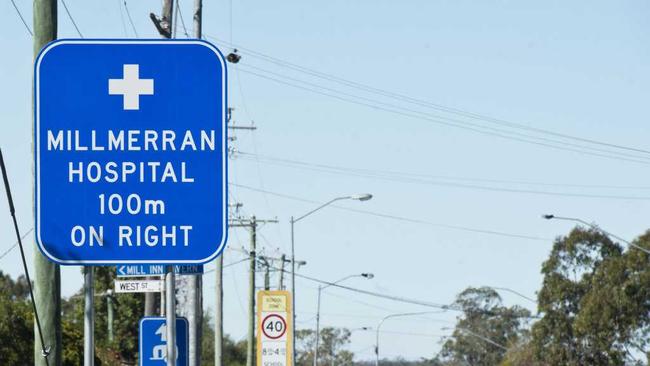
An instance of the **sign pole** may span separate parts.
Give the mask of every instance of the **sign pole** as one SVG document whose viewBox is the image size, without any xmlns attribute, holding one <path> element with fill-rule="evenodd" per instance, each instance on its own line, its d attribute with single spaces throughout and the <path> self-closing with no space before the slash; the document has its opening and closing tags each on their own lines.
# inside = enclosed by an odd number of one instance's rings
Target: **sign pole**
<svg viewBox="0 0 650 366">
<path fill-rule="evenodd" d="M 166 313 L 166 281 L 165 279 L 166 275 L 163 275 L 159 277 L 163 285 L 161 289 L 160 300 L 160 315 L 161 317 L 165 317 Z"/>
<path fill-rule="evenodd" d="M 215 359 L 214 366 L 222 366 L 223 354 L 223 254 L 216 259 L 216 278 L 215 291 L 216 295 L 215 310 L 215 325 L 214 355 Z"/>
<path fill-rule="evenodd" d="M 94 366 L 94 292 L 93 267 L 89 266 L 84 266 L 84 295 L 85 299 L 84 304 L 84 366 Z"/>
<path fill-rule="evenodd" d="M 107 307 L 107 319 L 108 335 L 108 339 L 111 344 L 114 340 L 114 334 L 113 329 L 114 331 L 113 324 L 114 320 L 113 301 L 113 290 L 109 289 L 106 291 Z"/>
<path fill-rule="evenodd" d="M 166 314 L 166 336 L 167 340 L 166 344 L 167 354 L 167 366 L 176 366 L 176 324 L 175 277 L 173 265 L 167 266 L 165 278 Z"/>
</svg>

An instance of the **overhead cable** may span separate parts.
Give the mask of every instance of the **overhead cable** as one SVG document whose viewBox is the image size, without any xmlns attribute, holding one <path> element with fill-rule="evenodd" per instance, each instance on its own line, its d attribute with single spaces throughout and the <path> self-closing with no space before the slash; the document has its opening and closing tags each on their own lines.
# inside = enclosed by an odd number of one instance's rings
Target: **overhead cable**
<svg viewBox="0 0 650 366">
<path fill-rule="evenodd" d="M 411 97 L 398 93 L 370 86 L 322 72 L 302 66 L 244 47 L 240 45 L 236 45 L 212 36 L 207 36 L 219 43 L 236 48 L 242 52 L 282 67 L 288 68 L 297 71 L 316 77 L 350 87 L 417 105 L 477 120 L 499 125 L 528 131 L 582 142 L 596 145 L 646 154 L 650 154 L 650 150 L 643 149 L 576 136 L 530 126 L 484 115 L 461 109 L 447 106 Z"/>
<path fill-rule="evenodd" d="M 552 239 L 535 236 L 502 232 L 498 231 L 474 228 L 463 226 L 451 225 L 431 222 L 424 220 L 376 212 L 351 208 L 335 205 L 331 205 L 331 207 L 347 211 L 368 215 L 389 219 L 407 222 L 451 229 L 506 237 L 532 240 L 539 241 L 552 241 Z M 240 184 L 229 183 L 229 185 L 249 190 L 267 194 L 287 199 L 304 202 L 315 203 L 320 203 L 317 201 L 298 197 L 281 193 L 264 190 L 258 188 Z"/>
</svg>

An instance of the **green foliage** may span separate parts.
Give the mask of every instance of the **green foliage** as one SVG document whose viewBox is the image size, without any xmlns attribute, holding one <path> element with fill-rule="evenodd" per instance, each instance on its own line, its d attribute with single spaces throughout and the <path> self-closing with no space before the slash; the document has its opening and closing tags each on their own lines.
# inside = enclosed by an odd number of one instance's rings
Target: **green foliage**
<svg viewBox="0 0 650 366">
<path fill-rule="evenodd" d="M 62 358 L 62 366 L 68 366 L 83 365 L 83 328 L 69 321 L 62 321 L 62 343 L 63 347 Z"/>
<path fill-rule="evenodd" d="M 427 359 L 423 358 L 419 360 L 407 360 L 401 357 L 389 359 L 387 358 L 383 358 L 379 361 L 381 366 L 443 366 L 443 362 L 433 359 Z M 354 366 L 375 366 L 375 361 L 373 360 L 371 361 L 368 360 L 364 361 L 358 361 L 353 363 Z"/>
<path fill-rule="evenodd" d="M 204 312 L 202 317 L 201 336 L 201 365 L 205 366 L 214 365 L 214 345 L 215 337 L 214 326 L 210 324 L 211 320 L 210 313 Z"/>
<path fill-rule="evenodd" d="M 201 366 L 214 366 L 214 343 L 215 339 L 214 330 L 214 324 L 211 324 L 211 315 L 206 311 L 203 316 L 202 331 L 202 345 Z M 246 365 L 246 353 L 247 343 L 246 341 L 234 342 L 231 338 L 226 335 L 223 341 L 223 364 L 229 366 L 242 366 Z"/>
<path fill-rule="evenodd" d="M 114 333 L 114 342 L 108 340 L 107 291 L 113 289 L 114 285 L 115 271 L 114 267 L 94 267 L 95 305 L 95 328 L 96 366 L 101 361 L 102 365 L 117 366 L 124 364 L 135 364 L 138 356 L 138 321 L 143 316 L 144 298 L 143 294 L 125 294 L 113 295 L 114 317 L 113 329 Z M 70 365 L 79 365 L 76 361 L 76 352 L 81 353 L 83 349 L 83 310 L 84 304 L 83 291 L 79 290 L 75 295 L 68 299 L 62 301 L 62 316 L 64 323 L 64 331 L 68 330 L 67 342 L 65 332 L 63 341 L 64 355 L 70 355 Z"/>
<path fill-rule="evenodd" d="M 530 344 L 531 340 L 528 332 L 519 339 L 517 343 L 511 345 L 506 353 L 500 366 L 548 366 L 546 364 L 536 360 L 535 357 L 534 352 Z"/>
<path fill-rule="evenodd" d="M 543 264 L 544 283 L 539 295 L 539 310 L 544 316 L 533 327 L 531 344 L 536 360 L 553 365 L 623 365 L 636 363 L 633 354 L 646 353 L 650 331 L 650 268 L 648 255 L 637 249 L 629 249 L 624 252 L 622 247 L 598 231 L 575 228 L 568 236 L 556 239 L 550 258 Z M 650 231 L 636 240 L 638 246 L 650 248 Z"/>
<path fill-rule="evenodd" d="M 16 281 L 12 280 L 10 276 L 3 274 L 0 270 L 0 365 L 28 365 L 33 363 L 33 312 L 31 302 L 29 301 L 27 283 L 23 276 L 19 277 Z"/>
<path fill-rule="evenodd" d="M 504 359 L 506 352 L 501 346 L 506 347 L 517 342 L 525 333 L 523 327 L 530 314 L 527 310 L 518 306 L 510 307 L 503 306 L 499 294 L 489 287 L 475 288 L 470 287 L 457 296 L 455 305 L 460 307 L 463 311 L 450 338 L 444 343 L 436 361 L 444 365 L 499 365 Z"/>
<path fill-rule="evenodd" d="M 224 365 L 233 366 L 241 366 L 246 365 L 247 344 L 246 340 L 236 342 L 226 335 L 224 338 L 223 353 L 223 359 Z"/>
<path fill-rule="evenodd" d="M 343 348 L 349 345 L 351 332 L 347 329 L 341 328 L 325 327 L 320 330 L 320 338 L 318 351 L 319 353 L 318 358 L 319 364 L 326 365 L 347 365 L 353 362 L 353 353 Z M 309 366 L 313 365 L 315 343 L 316 339 L 316 331 L 309 329 L 297 330 L 296 336 L 297 340 L 297 355 L 296 364 L 302 366 Z"/>
</svg>

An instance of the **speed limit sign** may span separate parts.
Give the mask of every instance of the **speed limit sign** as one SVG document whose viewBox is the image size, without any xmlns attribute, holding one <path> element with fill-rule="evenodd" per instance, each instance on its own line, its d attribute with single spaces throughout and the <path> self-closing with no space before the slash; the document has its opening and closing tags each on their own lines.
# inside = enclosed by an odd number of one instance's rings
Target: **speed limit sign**
<svg viewBox="0 0 650 366">
<path fill-rule="evenodd" d="M 286 320 L 281 315 L 277 314 L 270 314 L 265 317 L 262 323 L 262 331 L 265 337 L 275 340 L 277 340 L 284 336 L 286 332 Z"/>
<path fill-rule="evenodd" d="M 266 291 L 258 291 L 257 302 L 258 325 L 257 342 L 257 366 L 292 366 L 292 334 L 291 323 L 292 319 L 291 298 L 291 294 L 287 291 Z"/>
</svg>

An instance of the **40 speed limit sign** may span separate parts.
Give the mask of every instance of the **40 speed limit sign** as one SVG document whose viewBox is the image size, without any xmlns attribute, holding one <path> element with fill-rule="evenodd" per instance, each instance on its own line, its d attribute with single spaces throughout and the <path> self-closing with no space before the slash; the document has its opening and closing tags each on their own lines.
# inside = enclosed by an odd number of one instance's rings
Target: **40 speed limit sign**
<svg viewBox="0 0 650 366">
<path fill-rule="evenodd" d="M 263 319 L 262 324 L 262 329 L 263 335 L 267 338 L 274 340 L 278 340 L 284 337 L 286 334 L 287 327 L 286 326 L 287 322 L 284 316 L 273 313 L 268 315 Z"/>
<path fill-rule="evenodd" d="M 292 339 L 291 320 L 292 322 L 291 294 L 287 291 L 259 291 L 257 295 L 258 307 L 257 366 L 290 366 L 292 363 L 292 349 L 291 345 Z"/>
</svg>

